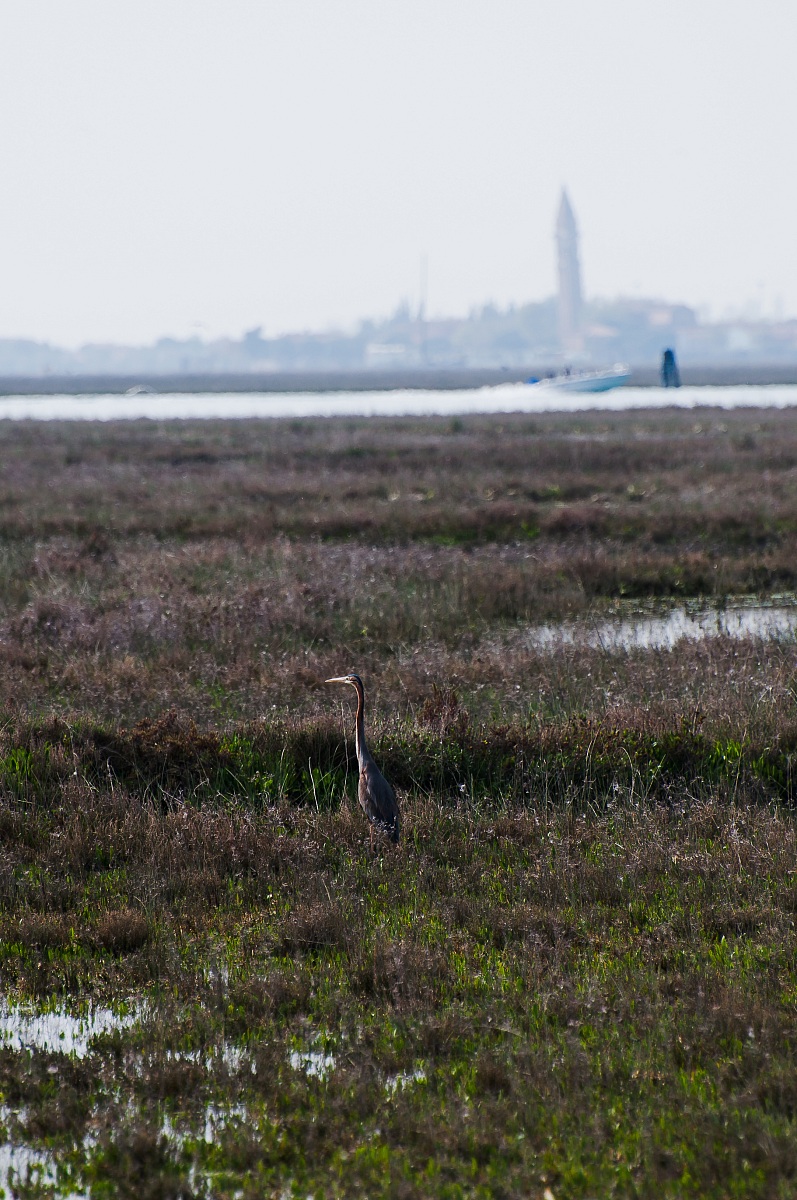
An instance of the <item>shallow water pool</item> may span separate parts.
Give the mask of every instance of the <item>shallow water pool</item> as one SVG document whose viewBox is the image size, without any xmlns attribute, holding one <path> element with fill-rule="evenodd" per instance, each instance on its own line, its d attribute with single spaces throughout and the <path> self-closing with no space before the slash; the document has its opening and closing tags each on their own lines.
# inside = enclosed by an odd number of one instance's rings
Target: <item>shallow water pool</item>
<svg viewBox="0 0 797 1200">
<path fill-rule="evenodd" d="M 530 628 L 528 637 L 532 647 L 543 650 L 553 650 L 564 645 L 574 645 L 611 650 L 670 649 L 683 640 L 697 640 L 719 636 L 738 638 L 793 638 L 797 629 L 797 596 L 778 596 L 767 602 L 754 598 L 732 598 L 722 605 L 712 605 L 696 600 L 664 608 L 623 607 L 610 617 L 600 615 L 556 624 L 552 623 Z"/>
</svg>

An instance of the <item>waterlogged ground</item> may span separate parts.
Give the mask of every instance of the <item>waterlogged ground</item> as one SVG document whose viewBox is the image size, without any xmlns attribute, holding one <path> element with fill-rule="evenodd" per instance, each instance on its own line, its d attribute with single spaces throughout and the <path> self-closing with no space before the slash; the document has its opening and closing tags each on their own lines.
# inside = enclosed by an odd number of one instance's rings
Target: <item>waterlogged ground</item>
<svg viewBox="0 0 797 1200">
<path fill-rule="evenodd" d="M 72 888 L 69 919 L 27 911 L 6 934 L 2 971 L 9 994 L 36 996 L 51 1009 L 47 1021 L 7 1008 L 0 1064 L 7 1138 L 22 1150 L 8 1165 L 23 1176 L 35 1160 L 60 1194 L 175 1195 L 378 1194 L 562 1194 L 722 1195 L 741 1182 L 751 1194 L 788 1194 L 794 1170 L 795 842 L 791 824 L 773 813 L 704 800 L 681 810 L 633 803 L 625 793 L 602 815 L 415 802 L 408 806 L 406 845 L 398 852 L 370 860 L 352 808 L 321 812 L 190 805 L 159 816 L 129 796 L 101 797 L 87 788 L 50 812 L 43 832 L 52 846 L 100 843 L 118 865 L 80 870 L 59 850 L 40 849 L 35 860 L 50 889 Z M 70 1017 L 70 1011 L 87 988 L 136 1002 L 117 1016 Z M 150 917 L 142 927 L 124 904 L 147 887 Z M 109 906 L 98 923 L 96 894 Z"/>
<path fill-rule="evenodd" d="M 797 720 L 793 593 L 797 583 L 797 416 L 743 411 L 490 419 L 97 426 L 8 424 L 0 473 L 0 1017 L 0 1184 L 9 1195 L 112 1197 L 394 1196 L 399 1197 L 793 1196 L 797 1183 L 797 840 L 793 815 Z M 404 838 L 372 855 L 355 796 L 351 699 L 322 681 L 353 666 L 367 679 L 371 747 L 400 794 Z"/>
</svg>

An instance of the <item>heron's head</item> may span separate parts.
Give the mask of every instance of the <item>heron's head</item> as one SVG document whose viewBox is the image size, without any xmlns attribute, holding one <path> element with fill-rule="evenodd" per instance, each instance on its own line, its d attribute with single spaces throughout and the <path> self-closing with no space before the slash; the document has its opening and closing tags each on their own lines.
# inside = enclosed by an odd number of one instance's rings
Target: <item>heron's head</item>
<svg viewBox="0 0 797 1200">
<path fill-rule="evenodd" d="M 362 681 L 358 674 L 352 673 L 343 676 L 330 678 L 323 681 L 327 684 L 347 684 L 357 688 L 363 689 Z"/>
</svg>

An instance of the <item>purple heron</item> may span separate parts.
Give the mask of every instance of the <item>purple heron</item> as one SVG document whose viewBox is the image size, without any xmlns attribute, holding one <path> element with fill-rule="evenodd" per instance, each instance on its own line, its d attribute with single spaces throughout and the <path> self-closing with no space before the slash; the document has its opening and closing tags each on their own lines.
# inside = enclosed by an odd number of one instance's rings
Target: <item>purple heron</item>
<svg viewBox="0 0 797 1200">
<path fill-rule="evenodd" d="M 369 820 L 372 853 L 374 847 L 373 836 L 374 828 L 386 834 L 392 842 L 398 843 L 400 830 L 398 806 L 393 789 L 376 765 L 366 745 L 364 729 L 364 690 L 362 681 L 357 674 L 351 673 L 341 677 L 334 677 L 324 681 L 328 684 L 346 684 L 354 687 L 357 694 L 357 707 L 355 727 L 355 740 L 359 771 L 359 786 L 358 791 L 359 803 Z"/>
</svg>

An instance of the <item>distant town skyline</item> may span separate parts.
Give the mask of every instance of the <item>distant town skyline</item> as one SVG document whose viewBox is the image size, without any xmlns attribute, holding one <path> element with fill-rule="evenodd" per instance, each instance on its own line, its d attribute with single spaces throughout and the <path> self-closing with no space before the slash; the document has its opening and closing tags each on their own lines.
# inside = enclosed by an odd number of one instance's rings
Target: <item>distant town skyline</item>
<svg viewBox="0 0 797 1200">
<path fill-rule="evenodd" d="M 0 376 L 128 376 L 133 383 L 166 375 L 268 375 L 274 372 L 410 372 L 434 369 L 486 369 L 531 373 L 585 363 L 606 366 L 621 360 L 648 371 L 658 367 L 664 347 L 676 349 L 679 361 L 686 367 L 765 367 L 797 369 L 797 319 L 775 322 L 702 322 L 693 308 L 653 299 L 585 300 L 575 339 L 572 325 L 563 327 L 561 298 L 550 297 L 545 300 L 502 309 L 489 304 L 463 318 L 426 318 L 420 308 L 401 304 L 389 318 L 361 321 L 354 331 L 308 331 L 269 336 L 255 327 L 240 338 L 160 338 L 145 346 L 94 342 L 74 350 L 25 339 L 0 339 Z"/>
<path fill-rule="evenodd" d="M 261 326 L 252 327 L 240 338 L 161 338 L 141 347 L 113 343 L 89 343 L 74 349 L 22 339 L 0 339 L 0 376 L 105 375 L 153 379 L 170 375 L 266 375 L 276 372 L 409 372 L 439 369 L 548 370 L 581 363 L 602 366 L 621 360 L 650 371 L 666 347 L 690 366 L 738 366 L 755 362 L 777 367 L 797 363 L 797 320 L 776 322 L 757 321 L 706 322 L 691 307 L 654 298 L 621 297 L 611 301 L 583 297 L 578 223 L 566 189 L 562 188 L 553 231 L 557 268 L 557 294 L 540 301 L 500 308 L 487 303 L 464 317 L 427 317 L 423 275 L 417 306 L 403 300 L 388 318 L 363 318 L 353 331 L 296 331 L 265 337 Z"/>
<path fill-rule="evenodd" d="M 557 291 L 551 221 L 564 185 L 577 211 L 586 299 L 655 296 L 721 317 L 727 311 L 797 316 L 797 165 L 790 151 L 797 88 L 792 60 L 797 37 L 797 7 L 788 0 L 671 0 L 665 7 L 626 0 L 560 0 L 556 5 L 514 0 L 388 0 L 377 6 L 365 0 L 236 0 L 115 0 L 33 0 L 0 5 L 1 77 L 0 336 L 32 338 L 71 347 L 90 342 L 149 344 L 161 336 L 237 337 L 260 325 L 268 336 L 305 329 L 355 329 L 362 318 L 387 318 L 405 298 L 416 309 L 424 289 L 429 317 L 462 316 L 490 302 L 499 308 L 542 301 Z"/>
</svg>

